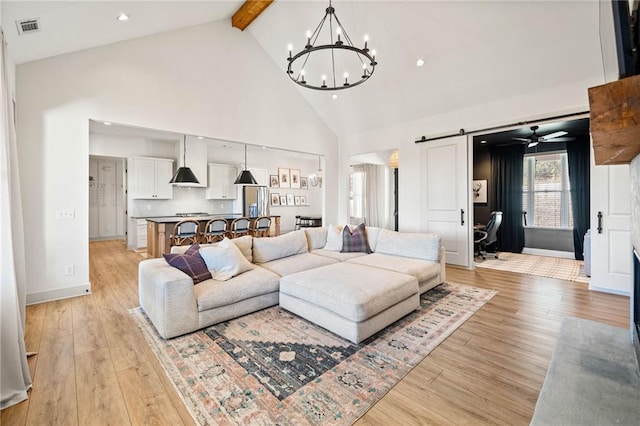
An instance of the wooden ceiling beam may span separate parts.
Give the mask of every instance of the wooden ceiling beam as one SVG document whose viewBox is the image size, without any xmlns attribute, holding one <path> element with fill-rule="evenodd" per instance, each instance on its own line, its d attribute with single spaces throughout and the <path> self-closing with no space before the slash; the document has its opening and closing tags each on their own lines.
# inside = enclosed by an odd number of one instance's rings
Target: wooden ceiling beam
<svg viewBox="0 0 640 426">
<path fill-rule="evenodd" d="M 235 13 L 232 17 L 232 27 L 236 27 L 243 31 L 275 0 L 247 0 Z"/>
<path fill-rule="evenodd" d="M 588 89 L 590 108 L 590 130 L 593 143 L 595 163 L 599 165 L 629 164 L 640 152 L 640 74 Z"/>
</svg>

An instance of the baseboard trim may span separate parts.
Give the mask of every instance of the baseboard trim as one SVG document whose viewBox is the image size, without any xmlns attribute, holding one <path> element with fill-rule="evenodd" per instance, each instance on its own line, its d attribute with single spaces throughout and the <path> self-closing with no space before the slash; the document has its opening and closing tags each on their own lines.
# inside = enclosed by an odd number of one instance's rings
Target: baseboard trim
<svg viewBox="0 0 640 426">
<path fill-rule="evenodd" d="M 56 289 L 33 293 L 28 293 L 26 296 L 26 304 L 29 305 L 47 302 L 91 294 L 91 284 L 89 281 L 88 283 L 76 286 Z"/>
<path fill-rule="evenodd" d="M 630 297 L 630 291 L 626 291 L 607 288 L 601 287 L 591 286 L 590 284 L 589 289 L 590 290 L 612 294 L 625 296 Z"/>
<path fill-rule="evenodd" d="M 542 256 L 562 258 L 575 259 L 575 254 L 572 252 L 561 251 L 544 249 L 532 248 L 528 248 L 524 247 L 522 253 L 522 254 L 537 255 Z"/>
</svg>

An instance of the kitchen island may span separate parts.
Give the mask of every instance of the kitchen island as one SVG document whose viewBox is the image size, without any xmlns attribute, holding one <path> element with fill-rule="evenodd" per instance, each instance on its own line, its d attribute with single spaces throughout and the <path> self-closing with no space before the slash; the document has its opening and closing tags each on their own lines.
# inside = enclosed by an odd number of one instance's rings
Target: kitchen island
<svg viewBox="0 0 640 426">
<path fill-rule="evenodd" d="M 209 220 L 216 218 L 223 218 L 230 224 L 233 220 L 243 216 L 240 214 L 221 214 L 223 215 L 174 216 L 170 216 L 146 218 L 147 222 L 147 258 L 154 258 L 161 257 L 163 253 L 170 253 L 170 236 L 175 224 L 186 219 L 196 219 L 199 223 L 199 231 L 202 231 Z M 276 236 L 280 235 L 280 216 L 275 216 L 271 215 L 271 226 L 269 232 L 269 236 Z M 256 218 L 250 218 L 252 223 Z"/>
</svg>

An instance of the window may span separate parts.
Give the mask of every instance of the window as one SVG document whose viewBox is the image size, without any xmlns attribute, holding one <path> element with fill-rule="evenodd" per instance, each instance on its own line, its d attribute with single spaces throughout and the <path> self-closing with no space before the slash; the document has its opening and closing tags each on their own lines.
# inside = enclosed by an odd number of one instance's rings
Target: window
<svg viewBox="0 0 640 426">
<path fill-rule="evenodd" d="M 523 207 L 526 212 L 527 226 L 532 227 L 563 228 L 573 228 L 573 222 L 568 171 L 567 153 L 555 151 L 551 153 L 538 153 L 524 156 L 523 203 Z"/>
<path fill-rule="evenodd" d="M 364 221 L 364 205 L 365 201 L 364 197 L 365 175 L 365 171 L 357 167 L 351 166 L 349 200 L 349 213 L 350 223 L 360 223 Z"/>
</svg>

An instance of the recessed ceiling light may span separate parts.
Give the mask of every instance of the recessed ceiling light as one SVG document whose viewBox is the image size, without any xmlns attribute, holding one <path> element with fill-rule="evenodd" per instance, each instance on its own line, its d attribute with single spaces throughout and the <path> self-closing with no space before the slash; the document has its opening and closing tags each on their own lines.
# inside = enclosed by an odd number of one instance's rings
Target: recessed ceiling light
<svg viewBox="0 0 640 426">
<path fill-rule="evenodd" d="M 202 136 L 198 136 L 197 139 L 201 140 L 204 138 Z"/>
<path fill-rule="evenodd" d="M 262 149 L 266 149 L 267 147 L 266 146 L 262 146 Z"/>
<path fill-rule="evenodd" d="M 485 140 L 480 141 L 481 144 L 485 144 L 488 142 Z"/>
<path fill-rule="evenodd" d="M 337 94 L 333 94 L 332 97 L 334 100 L 338 98 L 338 95 Z"/>
<path fill-rule="evenodd" d="M 129 15 L 125 14 L 126 13 L 122 13 L 117 16 L 117 20 L 121 22 L 128 21 L 129 19 Z"/>
<path fill-rule="evenodd" d="M 107 126 L 109 126 L 113 124 L 110 122 L 106 122 L 106 121 L 102 123 Z"/>
<path fill-rule="evenodd" d="M 419 58 L 416 62 L 416 66 L 418 67 L 422 67 L 424 65 L 425 61 L 421 58 Z"/>
</svg>

